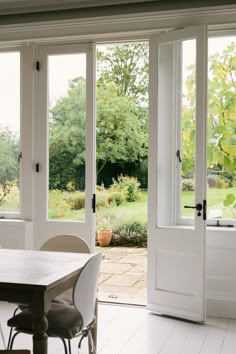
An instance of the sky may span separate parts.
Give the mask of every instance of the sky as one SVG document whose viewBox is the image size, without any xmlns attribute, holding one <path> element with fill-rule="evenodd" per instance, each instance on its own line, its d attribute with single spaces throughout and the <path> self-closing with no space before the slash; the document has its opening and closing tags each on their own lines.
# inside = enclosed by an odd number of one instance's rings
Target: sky
<svg viewBox="0 0 236 354">
<path fill-rule="evenodd" d="M 6 53 L 0 52 L 0 125 L 9 125 L 9 128 L 15 131 L 19 131 L 20 127 L 20 55 L 16 52 L 10 52 Z M 49 79 L 49 100 L 51 105 L 60 97 L 66 94 L 68 87 L 68 82 L 74 78 L 80 76 L 85 77 L 86 59 L 85 54 L 71 54 L 69 55 L 63 55 L 51 56 L 49 63 L 50 72 Z M 236 36 L 232 37 L 216 38 L 209 39 L 208 51 L 209 55 L 221 50 L 227 46 L 227 44 L 233 40 L 236 41 Z M 186 47 L 186 65 L 191 62 L 193 62 L 193 55 L 194 51 L 192 49 L 193 41 L 187 41 L 190 43 Z"/>
</svg>

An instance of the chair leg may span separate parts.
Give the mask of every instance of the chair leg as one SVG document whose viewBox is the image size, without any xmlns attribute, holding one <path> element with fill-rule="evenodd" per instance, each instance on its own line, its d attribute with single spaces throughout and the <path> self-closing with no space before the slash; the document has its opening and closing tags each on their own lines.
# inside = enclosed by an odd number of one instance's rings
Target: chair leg
<svg viewBox="0 0 236 354">
<path fill-rule="evenodd" d="M 15 338 L 20 332 L 16 332 L 12 337 L 11 341 L 8 343 L 8 348 L 6 349 L 11 350 L 12 350 L 13 346 L 13 345 Z"/>
<path fill-rule="evenodd" d="M 69 354 L 68 353 L 66 342 L 64 338 L 59 338 L 62 340 L 64 347 L 65 354 Z"/>
<path fill-rule="evenodd" d="M 94 348 L 95 348 L 94 353 L 96 353 L 97 343 L 97 331 L 98 315 L 98 299 L 96 299 L 94 315 L 96 323 L 95 321 L 95 323 L 91 330 L 91 332 L 93 340 Z M 91 353 L 90 351 L 89 353 Z"/>
<path fill-rule="evenodd" d="M 69 338 L 68 340 L 68 344 L 69 354 L 72 354 L 71 349 L 71 342 Z"/>
<path fill-rule="evenodd" d="M 88 346 L 89 354 L 96 354 L 96 348 L 93 338 L 93 334 L 92 336 L 91 329 L 88 333 Z"/>
<path fill-rule="evenodd" d="M 0 332 L 3 344 L 4 348 L 5 350 L 6 348 L 6 344 L 5 339 L 1 325 L 0 323 Z"/>
<path fill-rule="evenodd" d="M 15 328 L 11 327 L 9 334 L 8 342 L 7 347 L 8 349 L 11 341 L 13 330 Z M 14 310 L 13 314 L 13 318 L 14 317 L 19 309 L 19 307 L 18 307 Z"/>
</svg>

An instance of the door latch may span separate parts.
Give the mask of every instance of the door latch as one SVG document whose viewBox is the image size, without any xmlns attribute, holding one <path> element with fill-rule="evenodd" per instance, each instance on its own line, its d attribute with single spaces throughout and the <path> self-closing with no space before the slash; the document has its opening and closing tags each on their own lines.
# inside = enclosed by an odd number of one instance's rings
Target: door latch
<svg viewBox="0 0 236 354">
<path fill-rule="evenodd" d="M 197 215 L 200 216 L 201 216 L 201 212 L 203 208 L 202 204 L 200 203 L 199 203 L 194 206 L 189 206 L 185 205 L 184 208 L 196 209 L 198 211 Z"/>
</svg>

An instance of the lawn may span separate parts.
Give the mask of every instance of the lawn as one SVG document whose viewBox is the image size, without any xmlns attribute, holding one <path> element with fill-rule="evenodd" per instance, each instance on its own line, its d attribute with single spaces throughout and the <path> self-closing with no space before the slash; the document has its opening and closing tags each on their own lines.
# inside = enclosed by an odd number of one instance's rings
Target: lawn
<svg viewBox="0 0 236 354">
<path fill-rule="evenodd" d="M 127 221 L 134 220 L 142 222 L 147 222 L 147 192 L 142 192 L 141 197 L 138 201 L 124 204 L 124 205 L 110 207 L 108 208 L 100 208 L 97 212 L 97 221 L 106 219 L 111 222 L 111 225 L 118 224 L 122 221 Z M 207 192 L 208 206 L 208 214 L 215 209 L 222 210 L 222 217 L 227 218 L 236 219 L 236 209 L 232 208 L 232 206 L 226 207 L 223 206 L 223 201 L 227 194 L 234 194 L 236 198 L 236 188 L 220 189 L 213 188 L 209 188 Z M 194 210 L 184 208 L 184 205 L 195 205 L 194 198 L 194 192 L 190 191 L 182 192 L 182 215 L 186 217 L 193 216 Z"/>
<path fill-rule="evenodd" d="M 222 189 L 212 188 L 208 188 L 207 192 L 207 196 L 208 216 L 215 210 L 222 210 L 222 216 L 223 218 L 234 219 L 236 218 L 236 209 L 231 206 L 225 207 L 224 208 L 223 201 L 228 194 L 232 194 L 236 196 L 236 188 L 234 187 L 235 188 Z M 184 209 L 184 205 L 194 205 L 194 192 L 183 192 L 182 195 L 182 215 L 185 216 L 192 216 L 194 212 L 190 209 Z"/>
</svg>

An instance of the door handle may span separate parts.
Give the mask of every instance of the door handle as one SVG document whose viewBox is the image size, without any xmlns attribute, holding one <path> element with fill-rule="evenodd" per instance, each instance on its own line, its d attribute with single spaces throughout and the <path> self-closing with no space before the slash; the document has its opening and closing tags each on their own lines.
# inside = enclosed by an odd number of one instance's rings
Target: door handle
<svg viewBox="0 0 236 354">
<path fill-rule="evenodd" d="M 195 206 L 191 206 L 185 205 L 184 208 L 188 208 L 195 209 L 198 211 L 197 215 L 200 216 L 201 216 L 201 211 L 203 208 L 202 204 L 200 203 L 196 204 Z"/>
</svg>

